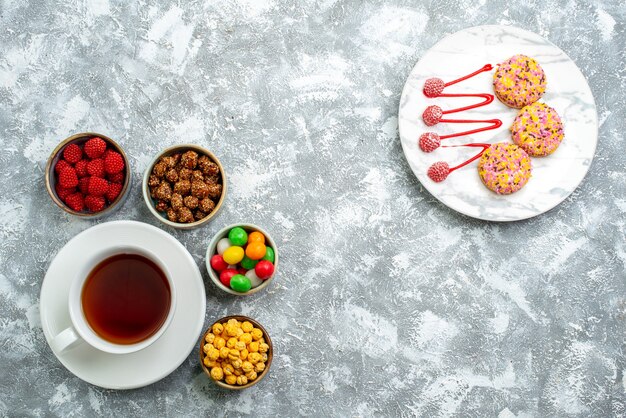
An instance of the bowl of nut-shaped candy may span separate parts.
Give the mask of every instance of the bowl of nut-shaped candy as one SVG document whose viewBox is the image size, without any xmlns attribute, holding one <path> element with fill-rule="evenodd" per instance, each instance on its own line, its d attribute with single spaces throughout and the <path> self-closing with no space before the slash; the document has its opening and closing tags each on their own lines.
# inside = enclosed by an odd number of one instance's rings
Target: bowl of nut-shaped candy
<svg viewBox="0 0 626 418">
<path fill-rule="evenodd" d="M 222 207 L 227 191 L 226 176 L 222 165 L 218 158 L 210 151 L 197 145 L 189 144 L 183 144 L 170 147 L 158 154 L 148 166 L 144 175 L 142 189 L 145 203 L 152 214 L 164 224 L 181 229 L 192 229 L 206 224 L 216 216 Z"/>
<path fill-rule="evenodd" d="M 268 373 L 273 357 L 273 345 L 268 333 L 263 326 L 256 321 L 246 316 L 237 315 L 222 318 L 216 321 L 205 333 L 200 343 L 200 361 L 202 369 L 211 380 L 220 387 L 232 390 L 240 390 L 253 386 L 264 378 Z"/>
</svg>

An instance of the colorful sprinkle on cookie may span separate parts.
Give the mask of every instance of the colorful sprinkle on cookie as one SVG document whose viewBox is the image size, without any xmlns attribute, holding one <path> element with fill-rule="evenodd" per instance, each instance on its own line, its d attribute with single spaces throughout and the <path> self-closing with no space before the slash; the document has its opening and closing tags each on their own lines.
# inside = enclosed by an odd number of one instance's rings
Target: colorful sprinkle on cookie
<svg viewBox="0 0 626 418">
<path fill-rule="evenodd" d="M 546 156 L 554 152 L 560 145 L 564 137 L 564 131 L 562 121 L 556 110 L 544 103 L 536 102 L 522 108 L 515 119 L 511 127 L 512 139 L 514 143 L 522 148 L 529 154 L 534 157 L 541 157 Z"/>
<path fill-rule="evenodd" d="M 522 188 L 528 181 L 531 176 L 531 161 L 529 155 L 521 148 L 514 144 L 502 143 L 495 143 L 485 150 L 478 163 L 478 173 L 484 185 L 491 190 L 498 194 L 505 195 L 516 192 Z"/>
<path fill-rule="evenodd" d="M 546 89 L 546 75 L 540 65 L 532 58 L 522 55 L 515 55 L 500 64 L 494 74 L 493 79 L 494 92 L 501 102 L 510 107 L 519 108 L 532 104 L 542 97 Z"/>
</svg>

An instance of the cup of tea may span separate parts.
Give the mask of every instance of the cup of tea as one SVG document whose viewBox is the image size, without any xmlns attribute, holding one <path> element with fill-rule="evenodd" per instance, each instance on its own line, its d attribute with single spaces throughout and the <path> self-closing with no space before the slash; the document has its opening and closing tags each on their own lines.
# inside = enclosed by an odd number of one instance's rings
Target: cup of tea
<svg viewBox="0 0 626 418">
<path fill-rule="evenodd" d="M 102 250 L 90 258 L 74 277 L 69 290 L 68 306 L 72 325 L 61 332 L 52 339 L 51 345 L 58 353 L 67 350 L 81 343 L 86 343 L 101 351 L 114 354 L 124 354 L 134 352 L 147 347 L 156 341 L 165 332 L 174 315 L 176 300 L 175 286 L 167 268 L 157 256 L 145 249 L 133 246 L 117 246 Z"/>
</svg>

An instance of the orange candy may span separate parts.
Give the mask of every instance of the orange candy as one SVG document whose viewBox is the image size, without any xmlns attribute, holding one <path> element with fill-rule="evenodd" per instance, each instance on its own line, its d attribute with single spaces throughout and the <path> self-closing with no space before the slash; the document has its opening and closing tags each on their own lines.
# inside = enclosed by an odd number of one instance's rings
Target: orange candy
<svg viewBox="0 0 626 418">
<path fill-rule="evenodd" d="M 263 244 L 265 243 L 265 237 L 261 232 L 255 231 L 253 232 L 251 232 L 248 236 L 248 243 L 257 242 L 259 242 Z"/>
<path fill-rule="evenodd" d="M 265 256 L 266 250 L 266 246 L 261 242 L 255 241 L 249 243 L 246 248 L 245 253 L 250 259 L 255 260 L 259 260 Z"/>
</svg>

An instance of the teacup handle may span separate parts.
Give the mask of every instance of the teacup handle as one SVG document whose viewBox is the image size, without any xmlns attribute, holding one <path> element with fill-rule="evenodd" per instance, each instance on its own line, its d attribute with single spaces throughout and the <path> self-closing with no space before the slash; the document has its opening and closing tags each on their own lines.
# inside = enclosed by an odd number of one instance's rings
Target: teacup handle
<svg viewBox="0 0 626 418">
<path fill-rule="evenodd" d="M 61 332 L 50 341 L 50 344 L 54 351 L 58 352 L 62 352 L 74 347 L 79 343 L 83 341 L 74 328 L 71 326 Z"/>
</svg>

